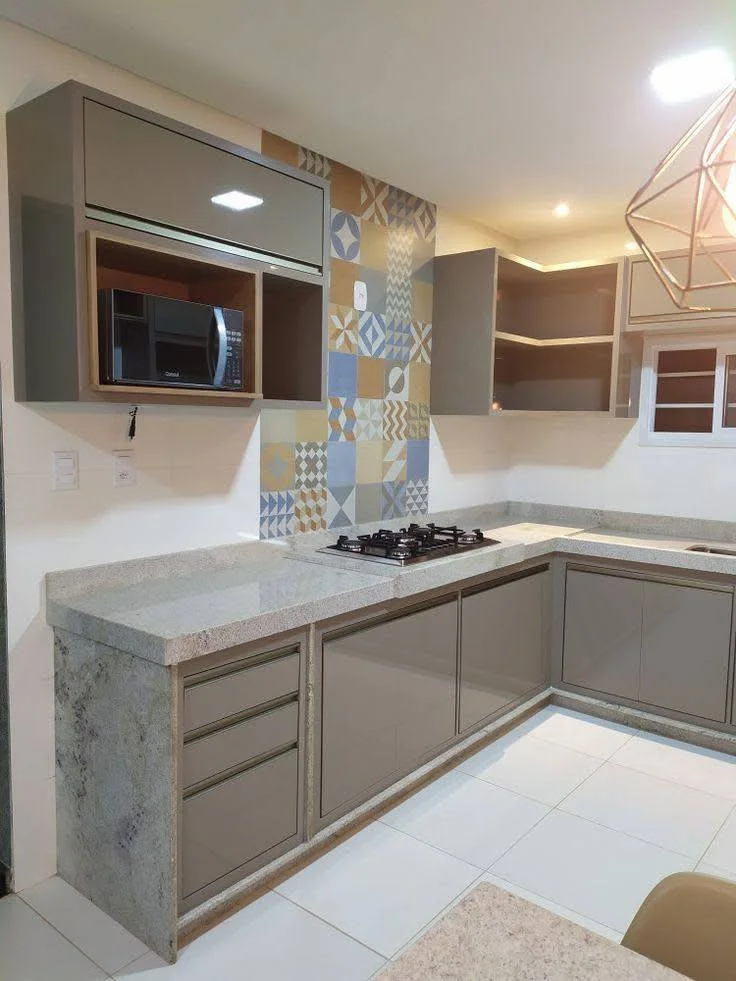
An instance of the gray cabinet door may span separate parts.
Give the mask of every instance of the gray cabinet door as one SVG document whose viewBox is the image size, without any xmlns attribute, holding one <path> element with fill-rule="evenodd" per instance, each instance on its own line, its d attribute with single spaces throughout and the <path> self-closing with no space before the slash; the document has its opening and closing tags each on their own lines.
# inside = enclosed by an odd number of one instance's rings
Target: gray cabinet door
<svg viewBox="0 0 736 981">
<path fill-rule="evenodd" d="M 510 703 L 545 684 L 547 676 L 545 599 L 548 575 L 546 571 L 463 596 L 460 665 L 460 731 L 464 732 Z"/>
<path fill-rule="evenodd" d="M 497 257 L 494 248 L 477 251 L 441 256 L 434 260 L 434 274 L 431 388 L 431 414 L 489 415 L 493 396 L 492 383 L 493 356 L 492 345 L 495 303 Z"/>
<path fill-rule="evenodd" d="M 85 199 L 88 205 L 176 229 L 184 230 L 319 267 L 323 266 L 324 193 L 321 187 L 261 164 L 88 99 L 84 103 Z M 238 212 L 212 203 L 211 198 L 230 191 L 239 191 L 262 199 L 263 204 Z"/>
<path fill-rule="evenodd" d="M 593 690 L 633 699 L 639 698 L 639 677 L 644 583 L 640 580 L 576 570 L 567 570 L 566 587 L 563 661 L 563 682 Z"/>
<path fill-rule="evenodd" d="M 455 736 L 456 667 L 457 659 L 457 603 L 453 601 L 326 639 L 323 643 L 321 812 L 324 816 L 348 805 L 355 805 L 413 768 Z"/>
<path fill-rule="evenodd" d="M 644 586 L 644 605 L 641 667 L 640 700 L 662 707 L 721 722 L 725 721 L 731 626 L 732 592 L 660 583 L 647 582 Z"/>
</svg>

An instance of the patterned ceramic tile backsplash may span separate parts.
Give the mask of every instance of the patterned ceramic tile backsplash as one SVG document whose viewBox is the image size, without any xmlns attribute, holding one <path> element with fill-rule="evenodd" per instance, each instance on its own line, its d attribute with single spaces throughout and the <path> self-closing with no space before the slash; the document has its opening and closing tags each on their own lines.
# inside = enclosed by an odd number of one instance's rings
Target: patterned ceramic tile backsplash
<svg viewBox="0 0 736 981">
<path fill-rule="evenodd" d="M 426 513 L 428 500 L 429 432 L 429 381 L 431 354 L 432 269 L 435 247 L 436 207 L 431 203 L 273 135 L 263 133 L 263 153 L 331 180 L 331 285 L 328 321 L 328 402 L 326 410 L 263 410 L 261 421 L 261 536 L 268 537 Z M 360 313 L 352 307 L 355 280 L 367 283 L 368 310 Z"/>
</svg>

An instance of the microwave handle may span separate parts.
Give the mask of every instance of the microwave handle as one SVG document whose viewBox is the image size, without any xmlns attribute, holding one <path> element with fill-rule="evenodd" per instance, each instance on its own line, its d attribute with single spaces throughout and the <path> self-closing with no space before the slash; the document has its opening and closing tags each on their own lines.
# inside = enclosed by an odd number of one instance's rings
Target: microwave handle
<svg viewBox="0 0 736 981">
<path fill-rule="evenodd" d="M 213 387 L 221 387 L 223 382 L 227 359 L 228 347 L 226 326 L 223 311 L 221 307 L 214 306 L 213 311 L 218 337 L 217 360 L 213 380 Z"/>
</svg>

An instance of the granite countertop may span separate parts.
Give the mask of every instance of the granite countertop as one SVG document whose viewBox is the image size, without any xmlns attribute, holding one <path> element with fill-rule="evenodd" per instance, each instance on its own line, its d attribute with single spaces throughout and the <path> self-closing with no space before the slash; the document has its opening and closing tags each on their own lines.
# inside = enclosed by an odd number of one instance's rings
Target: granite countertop
<svg viewBox="0 0 736 981">
<path fill-rule="evenodd" d="M 380 981 L 535 981 L 675 981 L 684 976 L 489 883 L 479 885 L 399 958 L 379 975 Z"/>
<path fill-rule="evenodd" d="M 324 553 L 318 550 L 334 541 L 335 532 L 312 533 L 269 542 L 253 542 L 48 574 L 47 579 L 47 621 L 52 625 L 163 664 L 175 663 L 395 599 L 404 598 L 555 553 L 598 559 L 613 559 L 736 576 L 736 557 L 686 551 L 689 545 L 736 541 L 736 524 L 591 511 L 548 505 L 498 504 L 428 516 L 438 522 L 481 528 L 501 544 L 460 555 L 402 567 L 370 562 L 334 552 Z M 350 535 L 374 530 L 375 526 L 345 529 Z M 397 528 L 407 520 L 387 523 Z"/>
</svg>

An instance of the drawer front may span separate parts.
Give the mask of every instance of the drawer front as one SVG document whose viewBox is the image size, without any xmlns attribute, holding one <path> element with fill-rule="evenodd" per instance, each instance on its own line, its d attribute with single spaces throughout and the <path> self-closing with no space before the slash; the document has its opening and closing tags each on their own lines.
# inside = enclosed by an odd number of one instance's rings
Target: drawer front
<svg viewBox="0 0 736 981">
<path fill-rule="evenodd" d="M 194 739 L 183 746 L 183 785 L 187 788 L 267 752 L 298 741 L 298 704 L 297 701 L 230 726 L 206 736 Z"/>
<path fill-rule="evenodd" d="M 193 679 L 184 687 L 184 734 L 233 715 L 244 712 L 265 702 L 299 692 L 299 653 L 292 653 L 248 668 L 247 662 L 238 662 L 232 669 L 214 678 L 199 682 Z"/>
<path fill-rule="evenodd" d="M 287 257 L 315 267 L 323 266 L 324 193 L 322 188 L 115 109 L 85 99 L 84 107 L 85 149 L 85 198 L 88 205 L 272 254 Z M 234 189 L 263 199 L 262 205 L 237 212 L 212 203 L 210 198 Z"/>
<path fill-rule="evenodd" d="M 186 897 L 255 858 L 297 832 L 298 752 L 292 750 L 184 800 L 182 815 L 182 897 Z"/>
</svg>

